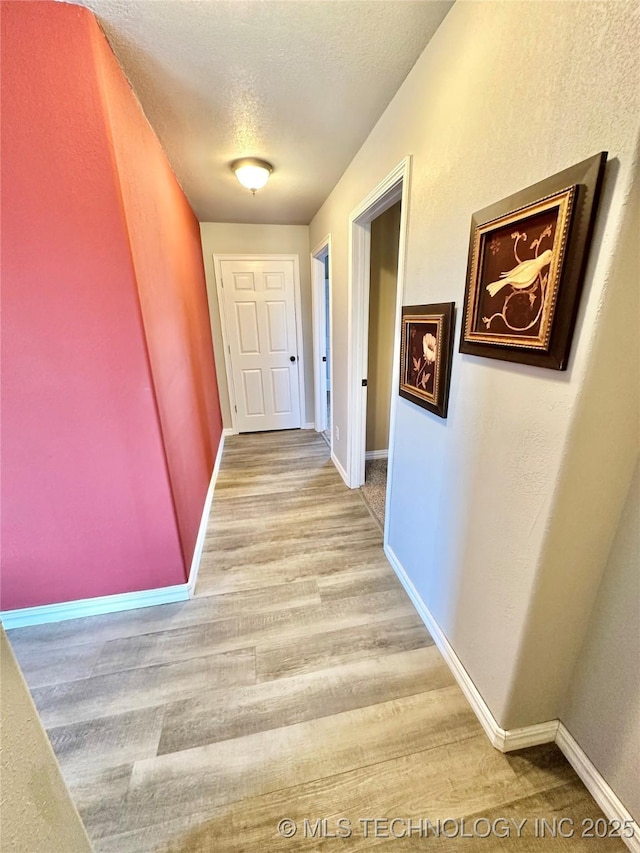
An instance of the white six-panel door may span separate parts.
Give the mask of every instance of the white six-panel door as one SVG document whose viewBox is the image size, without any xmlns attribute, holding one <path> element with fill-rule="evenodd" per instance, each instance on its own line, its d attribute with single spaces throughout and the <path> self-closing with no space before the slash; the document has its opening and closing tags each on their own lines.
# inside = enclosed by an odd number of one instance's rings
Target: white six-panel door
<svg viewBox="0 0 640 853">
<path fill-rule="evenodd" d="M 293 260 L 220 259 L 221 289 L 227 340 L 236 410 L 235 421 L 238 432 L 249 432 L 297 428 L 301 427 L 295 293 L 295 273 Z"/>
</svg>

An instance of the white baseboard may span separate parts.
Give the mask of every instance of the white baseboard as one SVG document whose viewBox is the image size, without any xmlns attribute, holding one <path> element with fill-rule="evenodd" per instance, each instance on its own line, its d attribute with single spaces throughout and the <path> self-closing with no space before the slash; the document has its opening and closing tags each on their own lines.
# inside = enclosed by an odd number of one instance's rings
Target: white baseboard
<svg viewBox="0 0 640 853">
<path fill-rule="evenodd" d="M 365 460 L 368 461 L 378 459 L 388 459 L 388 449 L 383 450 L 365 451 Z"/>
<path fill-rule="evenodd" d="M 350 488 L 348 478 L 346 472 L 337 458 L 335 453 L 331 452 L 331 460 L 348 488 Z"/>
<path fill-rule="evenodd" d="M 238 434 L 233 428 L 234 427 L 227 427 L 223 429 L 222 434 L 223 437 L 229 436 L 233 435 Z"/>
<path fill-rule="evenodd" d="M 6 630 L 15 628 L 61 621 L 170 603 L 188 600 L 189 596 L 188 587 L 186 583 L 148 590 L 117 594 L 72 601 L 5 611 L 0 612 L 0 620 Z"/>
<path fill-rule="evenodd" d="M 429 632 L 474 711 L 493 746 L 503 752 L 511 751 L 554 741 L 558 726 L 557 719 L 540 724 L 512 730 L 505 730 L 499 726 L 490 709 L 475 685 L 440 627 L 426 606 L 391 547 L 387 544 L 385 548 L 386 556 L 412 601 Z"/>
<path fill-rule="evenodd" d="M 563 724 L 557 719 L 513 730 L 505 730 L 501 728 L 438 624 L 428 609 L 391 547 L 387 543 L 384 550 L 389 561 L 471 706 L 493 746 L 504 753 L 550 742 L 556 743 L 598 804 L 609 821 L 619 821 L 623 827 L 633 827 L 634 832 L 631 838 L 621 838 L 632 853 L 640 853 L 640 828 L 623 804 Z"/>
<path fill-rule="evenodd" d="M 502 729 L 492 717 L 495 727 L 492 742 L 495 748 L 504 753 L 548 743 L 554 743 L 557 734 L 558 724 L 558 719 L 546 721 L 542 723 L 514 729 L 506 730 Z"/>
<path fill-rule="evenodd" d="M 609 821 L 619 821 L 623 827 L 620 834 L 624 833 L 624 827 L 633 827 L 633 834 L 630 838 L 621 838 L 632 853 L 640 853 L 640 828 L 618 797 L 590 760 L 563 723 L 559 722 L 556 743 L 574 769 Z"/>
<path fill-rule="evenodd" d="M 221 436 L 213 470 L 205 500 L 188 579 L 187 588 L 191 597 L 194 593 L 201 560 L 208 522 L 216 483 L 222 458 L 225 440 L 224 430 Z"/>
<path fill-rule="evenodd" d="M 315 423 L 313 422 L 307 422 L 302 428 L 302 429 L 309 430 L 315 430 Z"/>
<path fill-rule="evenodd" d="M 0 611 L 0 621 L 6 630 L 10 629 L 135 609 L 187 600 L 193 595 L 198 573 L 214 491 L 223 451 L 225 432 L 223 431 L 206 497 L 190 570 L 188 582 L 167 587 L 105 596 L 5 611 Z"/>
</svg>

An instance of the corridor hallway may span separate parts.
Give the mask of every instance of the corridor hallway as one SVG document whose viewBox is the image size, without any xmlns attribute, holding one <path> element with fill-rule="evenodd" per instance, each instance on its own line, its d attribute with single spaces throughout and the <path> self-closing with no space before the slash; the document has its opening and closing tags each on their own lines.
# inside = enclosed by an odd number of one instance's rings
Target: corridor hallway
<svg viewBox="0 0 640 853">
<path fill-rule="evenodd" d="M 196 597 L 187 602 L 14 630 L 9 636 L 97 853 L 211 853 L 340 850 L 367 850 L 387 844 L 393 849 L 490 853 L 494 851 L 624 851 L 620 839 L 580 839 L 581 820 L 602 814 L 555 745 L 504 756 L 493 749 L 383 554 L 380 532 L 357 491 L 348 491 L 329 460 L 326 442 L 313 431 L 238 435 L 227 439 L 210 518 Z M 577 829 L 574 838 L 534 838 L 534 818 L 570 818 Z M 527 821 L 518 840 L 513 822 L 509 838 L 480 836 L 488 825 L 473 819 L 501 820 Z M 421 819 L 436 820 L 456 819 L 439 839 L 414 828 L 410 838 L 393 838 Z M 294 838 L 280 837 L 276 827 L 284 817 L 298 823 Z M 344 840 L 319 835 L 338 834 L 337 819 L 350 819 L 352 836 Z M 359 822 L 369 818 L 404 820 L 393 826 Z"/>
</svg>

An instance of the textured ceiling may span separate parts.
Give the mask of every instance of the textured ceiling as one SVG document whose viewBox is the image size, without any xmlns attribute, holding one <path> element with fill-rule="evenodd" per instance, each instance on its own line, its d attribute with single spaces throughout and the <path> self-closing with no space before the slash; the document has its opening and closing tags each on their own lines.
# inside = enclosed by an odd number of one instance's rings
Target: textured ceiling
<svg viewBox="0 0 640 853">
<path fill-rule="evenodd" d="M 211 221 L 307 224 L 331 191 L 453 3 L 436 0 L 81 0 L 97 17 L 158 136 L 199 220 Z M 271 161 L 275 170 L 267 186 L 254 197 L 233 176 L 228 163 L 241 156 L 255 156 Z"/>
</svg>

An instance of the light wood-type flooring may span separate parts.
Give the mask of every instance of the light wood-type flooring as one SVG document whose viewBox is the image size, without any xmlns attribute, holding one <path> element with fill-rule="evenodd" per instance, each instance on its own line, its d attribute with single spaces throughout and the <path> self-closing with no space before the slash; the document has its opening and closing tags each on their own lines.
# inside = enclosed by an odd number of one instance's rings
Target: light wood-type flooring
<svg viewBox="0 0 640 853">
<path fill-rule="evenodd" d="M 624 851 L 620 839 L 582 840 L 582 821 L 603 816 L 555 745 L 504 755 L 493 749 L 383 554 L 380 531 L 359 494 L 348 490 L 331 464 L 326 443 L 312 431 L 241 435 L 227 439 L 207 534 L 196 597 L 188 602 L 15 630 L 9 636 L 97 853 L 167 852 L 176 853 L 276 853 L 294 851 L 418 850 L 490 853 L 494 851 Z M 573 820 L 574 838 L 536 837 L 535 818 Z M 276 825 L 284 818 L 297 822 L 297 832 L 291 839 L 280 836 Z"/>
</svg>

